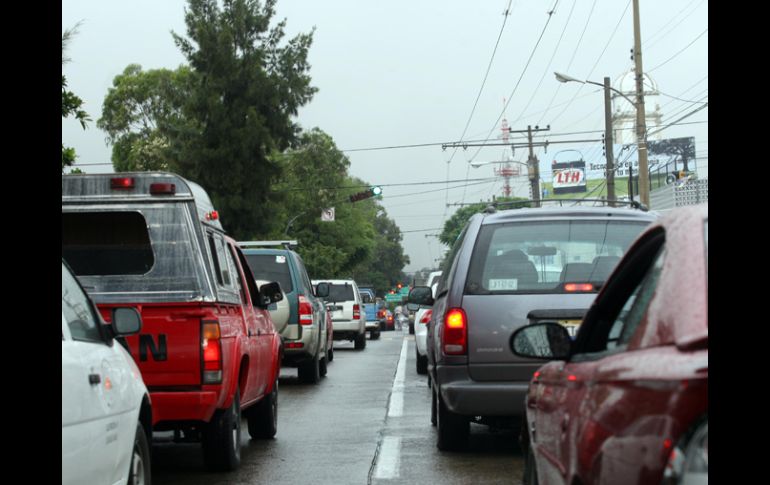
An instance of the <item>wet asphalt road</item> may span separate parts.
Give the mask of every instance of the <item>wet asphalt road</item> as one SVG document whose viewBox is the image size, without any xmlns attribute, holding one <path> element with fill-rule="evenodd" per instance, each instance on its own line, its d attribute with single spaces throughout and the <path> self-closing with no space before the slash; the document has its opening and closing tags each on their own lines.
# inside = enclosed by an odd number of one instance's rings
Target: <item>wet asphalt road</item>
<svg viewBox="0 0 770 485">
<path fill-rule="evenodd" d="M 352 485 L 401 483 L 406 484 L 519 484 L 523 466 L 523 459 L 514 432 L 505 430 L 494 431 L 485 426 L 472 424 L 469 450 L 462 452 L 441 452 L 436 447 L 436 429 L 430 425 L 430 393 L 426 377 L 416 374 L 414 336 L 397 331 L 382 333 L 380 340 L 368 341 L 365 351 L 355 351 L 351 342 L 335 342 L 334 359 L 328 366 L 328 374 L 317 386 L 298 382 L 296 369 L 283 367 L 279 384 L 279 417 L 278 432 L 274 440 L 250 441 L 244 420 L 242 439 L 242 463 L 239 470 L 229 473 L 212 473 L 204 470 L 200 445 L 156 442 L 153 446 L 152 477 L 155 485 L 283 484 Z"/>
</svg>

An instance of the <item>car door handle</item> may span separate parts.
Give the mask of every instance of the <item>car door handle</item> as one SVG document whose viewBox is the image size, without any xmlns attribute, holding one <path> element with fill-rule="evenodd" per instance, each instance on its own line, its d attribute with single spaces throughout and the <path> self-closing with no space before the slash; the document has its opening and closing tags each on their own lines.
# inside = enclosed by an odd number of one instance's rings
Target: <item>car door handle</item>
<svg viewBox="0 0 770 485">
<path fill-rule="evenodd" d="M 97 385 L 101 382 L 101 378 L 99 374 L 89 374 L 89 381 L 90 385 Z"/>
</svg>

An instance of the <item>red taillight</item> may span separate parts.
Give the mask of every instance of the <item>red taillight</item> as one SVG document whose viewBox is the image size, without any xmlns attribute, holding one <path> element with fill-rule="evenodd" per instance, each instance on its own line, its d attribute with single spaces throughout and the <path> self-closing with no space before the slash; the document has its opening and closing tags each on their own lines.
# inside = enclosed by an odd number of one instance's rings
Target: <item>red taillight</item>
<svg viewBox="0 0 770 485">
<path fill-rule="evenodd" d="M 360 319 L 361 314 L 360 313 L 360 307 L 358 304 L 354 304 L 353 309 L 353 319 L 356 320 Z"/>
<path fill-rule="evenodd" d="M 205 214 L 206 220 L 218 220 L 219 218 L 219 216 L 218 211 L 211 211 L 211 212 Z"/>
<path fill-rule="evenodd" d="M 419 322 L 421 324 L 427 324 L 429 323 L 432 316 L 432 310 L 427 310 L 421 318 Z"/>
<path fill-rule="evenodd" d="M 589 292 L 594 291 L 594 285 L 589 283 L 568 283 L 564 285 L 565 291 L 570 292 Z"/>
<path fill-rule="evenodd" d="M 305 347 L 303 342 L 288 342 L 287 344 L 286 342 L 285 348 L 290 349 L 297 349 Z"/>
<path fill-rule="evenodd" d="M 221 383 L 222 379 L 222 355 L 220 327 L 218 322 L 203 322 L 202 335 L 201 339 L 202 345 L 203 367 L 203 384 L 214 384 Z"/>
<path fill-rule="evenodd" d="M 111 189 L 133 189 L 135 185 L 134 178 L 128 177 L 122 177 L 118 178 L 110 178 Z"/>
<path fill-rule="evenodd" d="M 176 191 L 176 186 L 172 183 L 154 183 L 150 185 L 150 195 L 174 195 Z"/>
<path fill-rule="evenodd" d="M 311 303 L 307 299 L 304 295 L 299 295 L 298 299 L 299 301 L 299 324 L 304 325 L 312 325 L 313 321 L 313 311 Z"/>
<path fill-rule="evenodd" d="M 467 317 L 464 311 L 460 308 L 452 308 L 447 312 L 444 327 L 444 331 L 442 337 L 442 341 L 444 353 L 448 355 L 465 355 L 467 351 Z"/>
</svg>

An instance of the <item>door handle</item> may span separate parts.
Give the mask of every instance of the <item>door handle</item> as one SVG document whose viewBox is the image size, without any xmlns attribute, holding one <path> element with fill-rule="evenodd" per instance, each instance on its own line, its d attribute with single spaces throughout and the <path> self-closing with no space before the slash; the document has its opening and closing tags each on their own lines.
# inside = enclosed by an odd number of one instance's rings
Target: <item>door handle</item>
<svg viewBox="0 0 770 485">
<path fill-rule="evenodd" d="M 99 374 L 89 374 L 89 381 L 90 385 L 97 385 L 101 382 L 101 378 Z"/>
</svg>

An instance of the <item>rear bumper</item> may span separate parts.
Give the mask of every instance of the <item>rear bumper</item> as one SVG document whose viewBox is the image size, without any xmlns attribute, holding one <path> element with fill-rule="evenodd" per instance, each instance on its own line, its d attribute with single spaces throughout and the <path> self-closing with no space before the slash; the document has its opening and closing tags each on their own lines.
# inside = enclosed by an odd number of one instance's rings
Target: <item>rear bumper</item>
<svg viewBox="0 0 770 485">
<path fill-rule="evenodd" d="M 441 395 L 448 409 L 455 413 L 470 416 L 509 416 L 520 417 L 524 415 L 525 409 L 524 403 L 530 381 L 474 381 L 468 376 L 467 369 L 463 366 L 440 366 L 436 367 L 437 377 L 436 382 L 439 386 Z"/>
<path fill-rule="evenodd" d="M 366 330 L 378 330 L 381 328 L 379 320 L 372 320 L 366 322 L 366 327 L 365 325 Z"/>
<path fill-rule="evenodd" d="M 367 327 L 359 320 L 352 321 L 340 320 L 335 320 L 333 323 L 333 337 L 335 340 L 351 338 L 351 336 L 355 337 L 357 335 L 365 333 Z"/>
<path fill-rule="evenodd" d="M 316 353 L 319 348 L 319 329 L 314 325 L 308 326 L 301 326 L 301 337 L 298 339 L 290 339 L 284 337 L 283 342 L 284 347 L 282 365 L 295 366 L 312 359 L 316 357 Z M 301 344 L 301 347 L 294 348 L 290 348 L 291 345 L 298 345 Z"/>
<path fill-rule="evenodd" d="M 217 407 L 218 399 L 218 392 L 151 392 L 153 426 L 161 422 L 188 421 L 198 421 L 209 422 Z"/>
</svg>

